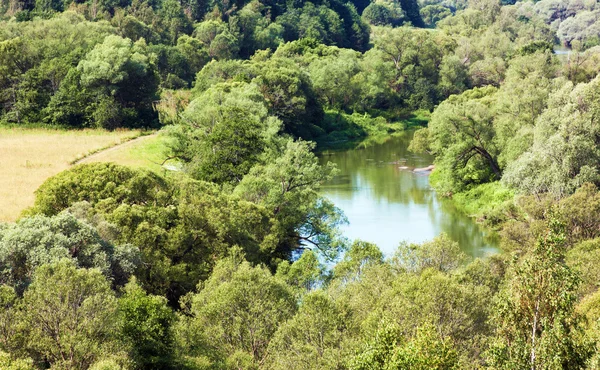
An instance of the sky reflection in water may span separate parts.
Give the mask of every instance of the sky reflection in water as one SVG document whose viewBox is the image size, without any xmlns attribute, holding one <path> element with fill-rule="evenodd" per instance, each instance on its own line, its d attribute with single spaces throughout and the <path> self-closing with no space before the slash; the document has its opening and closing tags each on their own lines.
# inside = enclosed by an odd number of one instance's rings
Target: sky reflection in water
<svg viewBox="0 0 600 370">
<path fill-rule="evenodd" d="M 343 210 L 350 223 L 342 229 L 349 239 L 360 239 L 377 244 L 387 256 L 392 255 L 401 241 L 418 242 L 429 240 L 444 232 L 460 244 L 462 250 L 470 256 L 479 257 L 496 251 L 496 245 L 492 237 L 485 237 L 484 232 L 473 220 L 458 212 L 449 202 L 438 198 L 431 188 L 426 174 L 412 172 L 412 168 L 426 167 L 432 163 L 433 157 L 426 155 L 415 155 L 407 150 L 411 135 L 409 133 L 399 136 L 391 137 L 381 144 L 376 144 L 368 147 L 341 151 L 330 151 L 322 153 L 320 159 L 322 163 L 329 161 L 336 163 L 340 172 L 334 179 L 322 187 L 322 194 Z M 410 169 L 400 169 L 404 166 Z"/>
</svg>

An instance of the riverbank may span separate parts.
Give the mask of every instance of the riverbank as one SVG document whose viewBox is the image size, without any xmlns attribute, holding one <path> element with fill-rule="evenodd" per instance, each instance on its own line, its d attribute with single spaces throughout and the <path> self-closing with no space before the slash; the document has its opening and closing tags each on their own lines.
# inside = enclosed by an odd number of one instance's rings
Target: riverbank
<svg viewBox="0 0 600 370">
<path fill-rule="evenodd" d="M 390 136 L 395 135 L 414 128 L 423 127 L 427 125 L 429 119 L 430 113 L 426 111 L 419 111 L 390 114 L 386 116 L 374 114 L 382 112 L 375 112 L 371 114 L 366 114 L 354 113 L 350 114 L 333 110 L 328 110 L 325 115 L 324 124 L 324 130 L 323 134 L 313 139 L 317 144 L 317 151 L 332 150 L 343 150 L 380 144 L 386 141 Z"/>
</svg>

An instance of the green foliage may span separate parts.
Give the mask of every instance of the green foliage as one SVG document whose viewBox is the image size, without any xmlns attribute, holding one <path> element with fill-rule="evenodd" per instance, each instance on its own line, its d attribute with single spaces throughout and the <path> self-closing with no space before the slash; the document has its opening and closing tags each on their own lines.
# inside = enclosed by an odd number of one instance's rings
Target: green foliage
<svg viewBox="0 0 600 370">
<path fill-rule="evenodd" d="M 50 179 L 39 190 L 35 211 L 57 212 L 81 201 L 89 202 L 89 209 L 82 212 L 84 218 L 88 217 L 104 219 L 115 225 L 119 232 L 115 237 L 119 242 L 140 246 L 142 262 L 150 264 L 150 268 L 142 269 L 139 274 L 140 282 L 150 292 L 164 294 L 169 291 L 169 298 L 176 302 L 180 296 L 192 290 L 211 265 L 212 255 L 226 255 L 227 246 L 243 242 L 244 247 L 253 252 L 252 256 L 259 259 L 261 254 L 259 246 L 269 232 L 268 219 L 262 210 L 250 204 L 238 201 L 220 193 L 215 187 L 205 183 L 173 180 L 169 182 L 149 172 L 133 170 L 112 164 L 92 164 L 79 166 Z M 246 232 L 257 233 L 253 236 Z"/>
<path fill-rule="evenodd" d="M 467 191 L 453 194 L 452 198 L 454 204 L 466 214 L 473 216 L 493 226 L 506 220 L 511 217 L 514 209 L 514 191 L 506 187 L 499 182 L 493 182 L 473 187 Z"/>
<path fill-rule="evenodd" d="M 357 240 L 349 248 L 344 255 L 343 259 L 335 266 L 333 271 L 335 279 L 353 280 L 358 279 L 363 271 L 374 265 L 381 264 L 383 261 L 383 255 L 379 248 L 374 244 Z"/>
<path fill-rule="evenodd" d="M 132 280 L 124 287 L 124 294 L 118 301 L 119 321 L 121 340 L 129 346 L 131 359 L 139 369 L 175 369 L 176 365 L 173 357 L 174 345 L 174 335 L 172 330 L 176 317 L 172 310 L 168 307 L 166 298 L 159 296 L 149 295 L 138 285 L 136 281 Z"/>
<path fill-rule="evenodd" d="M 596 267 L 596 262 L 600 256 L 600 240 L 596 238 L 576 244 L 576 245 L 566 253 L 566 261 L 567 265 L 577 272 L 582 280 L 578 290 L 579 296 L 587 295 L 595 292 L 598 288 L 598 283 L 600 278 L 598 270 Z"/>
<path fill-rule="evenodd" d="M 511 274 L 498 298 L 495 319 L 497 327 L 497 339 L 490 349 L 489 358 L 492 365 L 496 368 L 534 367 L 533 368 L 581 367 L 589 355 L 588 350 L 578 342 L 577 327 L 578 318 L 574 311 L 578 279 L 576 275 L 564 262 L 564 246 L 565 240 L 564 227 L 555 217 L 551 216 L 545 233 L 539 239 L 532 251 L 514 265 Z"/>
<path fill-rule="evenodd" d="M 397 328 L 392 325 L 385 325 L 377 331 L 374 339 L 369 342 L 362 351 L 351 360 L 349 368 L 354 370 L 379 369 L 383 370 L 390 369 L 453 369 L 459 367 L 458 357 L 449 340 L 441 337 L 432 325 L 425 325 L 419 328 L 414 338 L 408 341 L 404 338 Z"/>
<path fill-rule="evenodd" d="M 405 14 L 399 6 L 390 2 L 373 2 L 368 6 L 366 7 L 361 16 L 369 23 L 375 26 L 397 26 L 402 24 L 405 19 Z"/>
<path fill-rule="evenodd" d="M 26 340 L 24 348 L 36 358 L 45 359 L 50 365 L 58 368 L 71 369 L 87 368 L 105 353 L 117 353 L 119 349 L 115 345 L 114 330 L 117 303 L 109 283 L 98 269 L 78 269 L 69 259 L 38 267 L 31 285 L 24 295 L 19 321 L 22 326 Z"/>
<path fill-rule="evenodd" d="M 15 124 L 49 124 L 72 127 L 153 127 L 172 123 L 170 160 L 178 159 L 184 172 L 162 176 L 109 164 L 79 165 L 46 181 L 37 192 L 35 204 L 17 224 L 0 224 L 0 369 L 316 369 L 599 368 L 598 241 L 600 227 L 597 126 L 598 6 L 591 2 L 545 0 L 534 2 L 482 0 L 320 1 L 104 0 L 75 2 L 59 0 L 18 1 L 0 0 L 0 121 Z M 319 195 L 320 185 L 336 173 L 332 165 L 320 166 L 309 138 L 325 145 L 393 132 L 403 125 L 424 125 L 433 109 L 429 126 L 415 132 L 410 150 L 435 155 L 435 168 L 429 180 L 439 194 L 451 196 L 460 209 L 501 230 L 503 246 L 515 252 L 511 264 L 505 254 L 468 263 L 458 244 L 443 235 L 423 244 L 402 244 L 393 258 L 386 260 L 376 245 L 356 240 L 349 248 L 338 227 L 347 221 L 339 209 Z M 573 48 L 568 56 L 553 56 L 554 38 Z M 422 113 L 398 123 L 416 108 Z M 136 279 L 119 290 L 132 274 Z"/>
<path fill-rule="evenodd" d="M 15 359 L 11 358 L 10 354 L 4 352 L 0 352 L 0 368 L 7 370 L 34 370 L 33 363 L 32 359 Z"/>
<path fill-rule="evenodd" d="M 293 135 L 308 138 L 312 135 L 312 125 L 319 125 L 323 115 L 321 104 L 317 99 L 314 88 L 305 72 L 294 63 L 278 58 L 272 58 L 268 61 L 257 65 L 257 77 L 253 81 L 263 95 L 270 114 L 275 116 L 282 121 L 284 130 Z"/>
<path fill-rule="evenodd" d="M 197 179 L 219 183 L 238 183 L 258 161 L 269 139 L 268 134 L 275 134 L 279 129 L 277 121 L 267 116 L 267 110 L 256 86 L 245 84 L 219 85 L 207 90 L 191 102 L 183 114 L 184 124 L 175 127 L 168 132 L 175 139 L 171 148 L 171 156 L 184 161 L 187 172 Z"/>
<path fill-rule="evenodd" d="M 107 36 L 103 43 L 96 45 L 79 63 L 76 69 L 72 69 L 56 94 L 52 98 L 47 109 L 49 116 L 48 120 L 54 124 L 79 126 L 96 126 L 112 129 L 119 127 L 141 127 L 156 126 L 157 122 L 156 114 L 153 110 L 152 103 L 156 98 L 159 80 L 154 65 L 148 57 L 147 45 L 142 39 L 136 42 L 116 36 Z"/>
<path fill-rule="evenodd" d="M 394 257 L 395 266 L 403 271 L 406 271 L 419 273 L 426 269 L 431 268 L 443 272 L 448 272 L 456 269 L 462 265 L 466 259 L 458 244 L 450 239 L 446 234 L 442 234 L 429 242 L 421 244 L 409 244 L 405 242 L 400 245 Z"/>
<path fill-rule="evenodd" d="M 568 82 L 559 90 L 550 96 L 547 109 L 540 115 L 535 128 L 535 134 L 533 144 L 530 149 L 509 165 L 503 180 L 508 185 L 514 187 L 523 192 L 533 194 L 545 192 L 549 192 L 556 196 L 562 196 L 571 193 L 585 182 L 598 183 L 598 174 L 594 164 L 599 158 L 596 145 L 593 138 L 595 130 L 592 117 L 597 108 L 597 98 L 595 92 L 600 80 L 596 79 L 587 84 L 580 84 L 575 87 Z"/>
<path fill-rule="evenodd" d="M 451 16 L 451 11 L 447 7 L 440 5 L 428 5 L 420 9 L 420 15 L 423 20 L 424 24 L 431 27 L 435 27 L 437 23 L 447 17 Z"/>
<path fill-rule="evenodd" d="M 484 183 L 496 179 L 500 179 L 502 173 L 497 161 L 498 151 L 494 141 L 493 115 L 490 108 L 496 89 L 491 86 L 481 89 L 476 88 L 459 95 L 452 96 L 438 107 L 432 116 L 428 129 L 429 133 L 430 147 L 434 154 L 438 157 L 436 170 L 443 180 L 439 181 L 440 185 L 451 191 L 464 189 L 465 185 Z"/>
<path fill-rule="evenodd" d="M 199 292 L 191 297 L 190 318 L 186 323 L 184 337 L 189 343 L 192 338 L 198 338 L 194 346 L 186 349 L 191 357 L 202 353 L 194 349 L 205 347 L 231 361 L 238 361 L 243 358 L 251 364 L 258 364 L 264 361 L 268 347 L 279 324 L 292 317 L 296 310 L 296 303 L 291 289 L 277 278 L 273 277 L 268 270 L 261 266 L 252 267 L 249 263 L 240 261 L 239 256 L 235 255 L 219 262 L 210 278 L 200 286 Z"/>
<path fill-rule="evenodd" d="M 95 203 L 108 198 L 113 198 L 116 203 L 143 204 L 157 198 L 168 198 L 165 182 L 155 174 L 145 171 L 138 171 L 110 163 L 100 163 L 75 166 L 71 170 L 63 172 L 47 180 L 36 192 L 36 200 L 34 206 L 30 212 L 32 214 L 39 213 L 47 215 L 55 215 L 77 202 L 84 201 Z"/>
<path fill-rule="evenodd" d="M 439 72 L 443 56 L 448 53 L 455 47 L 453 40 L 440 33 L 436 33 L 425 30 L 412 29 L 407 27 L 391 28 L 386 27 L 378 29 L 374 39 L 375 49 L 381 52 L 379 57 L 386 61 L 393 75 L 390 83 L 394 91 L 405 104 L 413 109 L 432 109 L 439 100 L 439 92 L 436 86 L 439 81 Z"/>
<path fill-rule="evenodd" d="M 391 124 L 382 117 L 373 118 L 367 114 L 361 114 L 357 113 L 349 114 L 343 112 L 332 110 L 327 110 L 323 121 L 321 125 L 324 131 L 323 135 L 316 138 L 317 142 L 322 146 L 333 146 L 342 143 L 368 137 L 386 136 L 390 133 L 397 130 L 399 131 L 404 128 L 397 125 Z"/>
<path fill-rule="evenodd" d="M 139 264 L 139 249 L 130 245 L 116 246 L 101 237 L 95 228 L 77 220 L 73 215 L 65 212 L 53 217 L 38 216 L 22 219 L 16 224 L 3 228 L 0 232 L 0 283 L 9 285 L 15 288 L 20 295 L 28 285 L 38 266 L 65 258 L 71 259 L 79 267 L 96 268 L 106 276 L 111 278 L 116 286 L 123 285 L 134 272 Z"/>
<path fill-rule="evenodd" d="M 280 144 L 284 147 L 266 153 L 265 164 L 256 165 L 234 190 L 234 194 L 242 198 L 260 205 L 271 212 L 273 218 L 277 221 L 276 232 L 282 240 L 276 255 L 285 259 L 291 257 L 290 253 L 298 248 L 314 248 L 328 258 L 334 259 L 344 247 L 344 241 L 339 234 L 338 226 L 346 222 L 345 218 L 335 206 L 318 195 L 317 190 L 322 183 L 331 178 L 334 168 L 330 162 L 324 168 L 319 165 L 317 157 L 311 152 L 315 145 L 309 142 L 288 140 Z"/>
<path fill-rule="evenodd" d="M 347 322 L 343 310 L 339 309 L 336 304 L 325 292 L 318 290 L 303 297 L 302 302 L 296 315 L 280 326 L 269 345 L 266 369 L 335 369 L 344 365 L 344 349 L 341 345 L 345 337 Z"/>
<path fill-rule="evenodd" d="M 290 264 L 290 262 L 286 261 L 281 262 L 277 267 L 276 277 L 280 278 L 290 286 L 298 290 L 300 296 L 317 288 L 323 283 L 325 272 L 325 267 L 318 259 L 318 255 L 310 250 L 308 250 L 303 252 L 299 259 Z"/>
<path fill-rule="evenodd" d="M 28 22 L 2 22 L 0 36 L 0 85 L 0 121 L 19 123 L 37 123 L 45 117 L 43 109 L 47 106 L 51 98 L 57 91 L 68 73 L 93 46 L 116 31 L 106 23 L 88 22 L 82 17 L 70 12 L 66 12 L 50 19 L 38 19 Z"/>
</svg>

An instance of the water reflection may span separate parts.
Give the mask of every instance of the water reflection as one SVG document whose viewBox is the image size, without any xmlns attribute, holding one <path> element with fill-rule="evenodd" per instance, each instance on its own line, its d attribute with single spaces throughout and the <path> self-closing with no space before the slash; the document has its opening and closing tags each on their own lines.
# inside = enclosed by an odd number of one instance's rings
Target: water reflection
<svg viewBox="0 0 600 370">
<path fill-rule="evenodd" d="M 486 237 L 482 229 L 471 219 L 458 212 L 451 203 L 438 198 L 430 187 L 427 174 L 411 172 L 413 168 L 426 167 L 432 163 L 433 157 L 426 155 L 415 155 L 407 150 L 411 135 L 407 133 L 399 136 L 390 137 L 387 141 L 367 147 L 340 151 L 330 151 L 322 153 L 320 160 L 324 162 L 330 161 L 336 163 L 340 170 L 340 174 L 322 188 L 322 193 L 344 211 L 350 223 L 344 230 L 345 235 L 351 239 L 360 239 L 376 243 L 387 255 L 391 255 L 402 240 L 413 242 L 424 242 L 444 232 L 459 243 L 462 249 L 468 254 L 475 257 L 496 252 L 495 244 L 491 237 Z"/>
</svg>

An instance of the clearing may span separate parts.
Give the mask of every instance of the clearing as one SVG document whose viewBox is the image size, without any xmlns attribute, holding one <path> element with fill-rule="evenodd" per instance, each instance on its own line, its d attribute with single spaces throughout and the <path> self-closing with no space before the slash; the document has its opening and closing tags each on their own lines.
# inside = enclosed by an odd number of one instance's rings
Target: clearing
<svg viewBox="0 0 600 370">
<path fill-rule="evenodd" d="M 78 163 L 105 162 L 112 162 L 123 165 L 136 168 L 146 168 L 158 173 L 162 173 L 166 171 L 161 165 L 166 157 L 167 143 L 168 138 L 160 133 L 153 133 L 155 134 L 140 137 L 117 146 L 93 154 L 77 162 Z"/>
<path fill-rule="evenodd" d="M 35 190 L 48 178 L 70 167 L 74 161 L 87 155 L 103 149 L 112 147 L 140 136 L 143 132 L 136 130 L 108 131 L 97 129 L 91 129 L 72 131 L 35 128 L 36 129 L 0 127 L 0 170 L 3 175 L 0 179 L 0 221 L 15 221 L 22 211 L 33 204 Z"/>
</svg>

